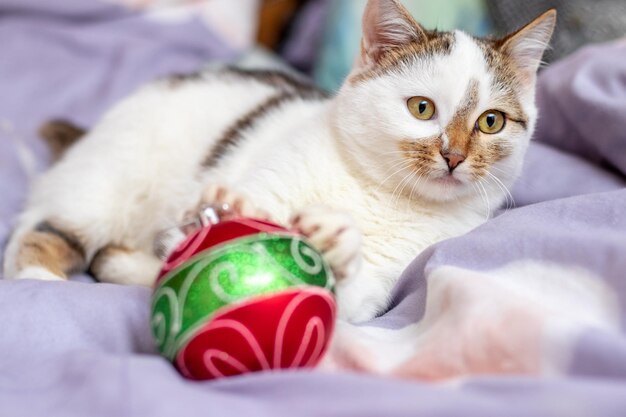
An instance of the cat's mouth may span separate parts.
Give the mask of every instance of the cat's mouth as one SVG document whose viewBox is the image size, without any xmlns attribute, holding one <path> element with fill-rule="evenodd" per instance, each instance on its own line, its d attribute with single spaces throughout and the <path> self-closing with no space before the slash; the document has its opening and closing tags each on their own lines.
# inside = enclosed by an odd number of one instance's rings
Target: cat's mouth
<svg viewBox="0 0 626 417">
<path fill-rule="evenodd" d="M 458 186 L 463 185 L 463 182 L 450 173 L 446 174 L 431 180 L 435 182 L 436 183 L 441 185 L 454 186 Z"/>
</svg>

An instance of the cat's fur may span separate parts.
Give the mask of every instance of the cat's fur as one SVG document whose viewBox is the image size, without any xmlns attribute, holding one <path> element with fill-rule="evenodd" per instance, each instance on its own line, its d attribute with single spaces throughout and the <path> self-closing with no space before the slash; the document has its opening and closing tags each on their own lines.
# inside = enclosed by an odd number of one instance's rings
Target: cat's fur
<svg viewBox="0 0 626 417">
<path fill-rule="evenodd" d="M 370 0 L 365 13 L 362 52 L 338 96 L 330 99 L 303 82 L 279 74 L 233 70 L 211 71 L 192 77 L 178 77 L 149 84 L 111 110 L 96 127 L 70 149 L 63 158 L 37 181 L 6 252 L 5 275 L 11 278 L 64 279 L 69 272 L 90 266 L 101 281 L 151 285 L 161 264 L 153 250 L 160 231 L 177 225 L 203 195 L 206 202 L 228 201 L 245 214 L 260 214 L 254 207 L 263 208 L 275 220 L 301 229 L 325 254 L 340 279 L 337 292 L 341 316 L 353 321 L 368 320 L 385 307 L 390 291 L 402 271 L 419 252 L 437 241 L 462 234 L 482 223 L 505 199 L 504 187 L 509 187 L 517 176 L 538 114 L 534 103 L 535 74 L 555 23 L 555 11 L 548 12 L 521 30 L 502 39 L 477 39 L 459 31 L 444 33 L 425 31 L 396 0 Z M 507 124 L 500 134 L 486 135 L 475 129 L 477 117 L 492 108 L 508 114 Z M 433 120 L 418 120 L 407 110 L 407 98 L 426 95 L 438 106 Z M 443 156 L 449 152 L 466 158 L 452 173 Z"/>
</svg>

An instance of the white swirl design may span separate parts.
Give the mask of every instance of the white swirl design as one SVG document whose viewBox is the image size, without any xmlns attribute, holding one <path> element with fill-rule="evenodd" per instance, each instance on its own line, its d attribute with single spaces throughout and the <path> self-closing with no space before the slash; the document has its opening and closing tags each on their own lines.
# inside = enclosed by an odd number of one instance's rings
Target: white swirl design
<svg viewBox="0 0 626 417">
<path fill-rule="evenodd" d="M 165 297 L 170 311 L 171 322 L 169 330 L 167 332 L 165 317 L 162 312 L 155 313 L 152 320 L 153 333 L 155 336 L 156 342 L 165 356 L 171 358 L 171 352 L 174 347 L 177 334 L 180 328 L 181 321 L 178 298 L 174 290 L 168 287 L 162 287 L 153 295 L 153 310 L 161 298 Z"/>
<path fill-rule="evenodd" d="M 325 339 L 325 329 L 322 320 L 318 317 L 314 317 L 306 324 L 305 332 L 302 340 L 296 355 L 290 366 L 292 368 L 303 366 L 308 366 L 312 365 L 312 362 L 317 359 L 323 350 Z M 308 349 L 312 336 L 314 330 L 317 336 L 315 347 L 307 363 L 302 365 L 302 360 L 307 349 Z"/>
<path fill-rule="evenodd" d="M 290 246 L 290 252 L 299 267 L 307 273 L 311 275 L 315 275 L 321 272 L 323 268 L 323 261 L 321 256 L 313 249 L 306 245 L 299 245 L 303 241 L 298 237 L 292 239 Z M 311 260 L 314 264 L 310 265 L 304 258 L 305 256 Z"/>
<path fill-rule="evenodd" d="M 216 264 L 211 270 L 209 276 L 209 283 L 214 293 L 219 299 L 225 303 L 230 303 L 235 301 L 238 299 L 228 294 L 220 282 L 220 276 L 223 272 L 227 272 L 226 280 L 227 278 L 231 285 L 235 285 L 240 281 L 236 266 L 231 262 L 226 261 Z"/>
<path fill-rule="evenodd" d="M 297 308 L 307 299 L 313 296 L 319 296 L 316 290 L 315 293 L 307 292 L 303 292 L 296 297 L 288 304 L 280 318 L 275 337 L 274 352 L 274 368 L 280 368 L 282 361 L 282 349 L 284 342 L 284 338 L 287 326 Z M 309 320 L 306 326 L 304 335 L 302 339 L 295 358 L 290 367 L 297 367 L 301 365 L 300 362 L 309 345 L 311 338 L 313 328 L 317 330 L 319 336 L 325 336 L 325 332 L 322 320 L 319 316 L 312 316 Z M 318 346 L 315 347 L 314 353 L 321 353 L 321 349 L 323 349 L 324 339 L 317 337 L 317 342 L 323 344 L 318 352 Z M 327 297 L 322 298 L 328 303 L 330 308 L 333 309 L 333 301 L 329 301 Z"/>
<path fill-rule="evenodd" d="M 218 359 L 232 367 L 236 369 L 239 373 L 243 373 L 250 372 L 250 369 L 248 368 L 242 363 L 230 355 L 224 353 L 223 351 L 215 349 L 208 349 L 203 356 L 203 362 L 210 374 L 217 378 L 225 376 L 215 365 L 214 360 Z"/>
</svg>

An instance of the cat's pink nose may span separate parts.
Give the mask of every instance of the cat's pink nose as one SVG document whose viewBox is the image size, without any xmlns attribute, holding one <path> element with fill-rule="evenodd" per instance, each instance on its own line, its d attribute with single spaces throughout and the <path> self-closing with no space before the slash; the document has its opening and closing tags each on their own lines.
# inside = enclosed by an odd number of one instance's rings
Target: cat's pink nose
<svg viewBox="0 0 626 417">
<path fill-rule="evenodd" d="M 457 153 L 442 153 L 442 156 L 446 161 L 450 171 L 451 172 L 461 163 L 465 160 L 465 156 Z"/>
</svg>

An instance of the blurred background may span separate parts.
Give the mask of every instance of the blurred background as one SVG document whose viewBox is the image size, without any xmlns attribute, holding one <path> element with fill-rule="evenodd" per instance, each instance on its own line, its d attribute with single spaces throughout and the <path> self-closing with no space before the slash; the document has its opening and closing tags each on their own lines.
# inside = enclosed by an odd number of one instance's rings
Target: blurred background
<svg viewBox="0 0 626 417">
<path fill-rule="evenodd" d="M 429 29 L 449 30 L 458 28 L 478 36 L 492 34 L 501 35 L 513 31 L 550 8 L 556 8 L 559 13 L 559 24 L 550 51 L 546 57 L 546 63 L 569 54 L 585 44 L 615 39 L 626 34 L 626 0 L 409 0 L 402 0 L 419 22 Z M 361 28 L 360 19 L 367 0 L 266 0 L 258 2 L 258 42 L 286 59 L 293 66 L 312 75 L 317 83 L 324 88 L 332 90 L 338 87 L 349 70 L 358 49 Z"/>
<path fill-rule="evenodd" d="M 347 73 L 358 50 L 361 29 L 360 19 L 367 0 L 233 0 L 227 2 L 232 10 L 243 10 L 243 4 L 247 3 L 246 15 L 251 19 L 246 27 L 242 27 L 239 34 L 249 34 L 248 46 L 253 45 L 254 41 L 281 57 L 292 66 L 312 76 L 323 89 L 334 90 L 339 86 Z M 547 62 L 563 57 L 587 43 L 606 41 L 626 35 L 626 0 L 402 0 L 419 22 L 429 29 L 448 30 L 458 28 L 478 36 L 509 33 L 550 8 L 556 8 L 559 12 L 559 24 L 553 42 L 553 48 L 546 56 Z M 141 4 L 150 7 L 161 7 L 181 2 L 162 0 L 159 6 L 159 0 L 136 0 Z M 203 2 L 208 10 L 220 1 L 210 1 Z"/>
</svg>

